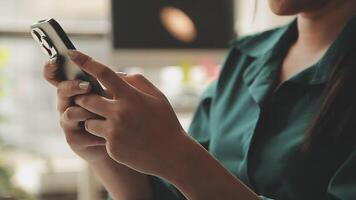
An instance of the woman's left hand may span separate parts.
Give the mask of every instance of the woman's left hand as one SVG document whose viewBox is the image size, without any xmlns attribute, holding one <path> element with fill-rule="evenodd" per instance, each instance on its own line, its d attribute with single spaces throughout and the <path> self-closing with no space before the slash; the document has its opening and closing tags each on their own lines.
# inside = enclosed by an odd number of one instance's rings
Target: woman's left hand
<svg viewBox="0 0 356 200">
<path fill-rule="evenodd" d="M 166 98 L 157 88 L 141 75 L 125 76 L 118 77 L 110 68 L 77 51 L 72 51 L 69 54 L 73 61 L 83 70 L 90 74 L 101 82 L 111 95 L 111 99 L 93 94 L 81 95 L 75 98 L 75 103 L 89 111 L 103 117 L 105 119 L 90 119 L 85 122 L 85 127 L 87 131 L 106 140 L 106 148 L 109 155 L 118 162 L 126 165 L 138 171 L 145 173 L 164 177 L 168 171 L 174 170 L 177 166 L 177 162 L 186 145 L 186 140 L 192 140 L 184 131 L 179 122 L 171 106 Z"/>
</svg>

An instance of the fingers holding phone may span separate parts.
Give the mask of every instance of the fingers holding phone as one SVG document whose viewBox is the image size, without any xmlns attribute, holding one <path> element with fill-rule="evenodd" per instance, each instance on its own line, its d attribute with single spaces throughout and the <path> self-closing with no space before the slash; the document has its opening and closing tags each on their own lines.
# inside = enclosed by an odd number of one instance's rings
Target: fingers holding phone
<svg viewBox="0 0 356 200">
<path fill-rule="evenodd" d="M 43 71 L 43 77 L 50 83 L 54 86 L 57 86 L 62 80 L 62 78 L 60 76 L 60 63 L 58 58 L 57 57 L 53 57 L 55 58 L 51 58 L 44 66 Z"/>
<path fill-rule="evenodd" d="M 57 97 L 58 99 L 57 108 L 61 115 L 69 106 L 74 106 L 73 102 L 72 97 L 82 94 L 90 93 L 91 87 L 89 83 L 89 82 L 82 81 L 78 80 L 75 80 L 71 81 L 63 81 L 57 84 Z"/>
<path fill-rule="evenodd" d="M 84 109 L 77 106 L 73 103 L 73 97 L 84 94 L 90 93 L 92 88 L 89 82 L 78 80 L 63 80 L 60 72 L 61 65 L 60 60 L 52 57 L 44 66 L 43 71 L 43 75 L 46 80 L 57 88 L 57 106 L 60 116 L 60 124 L 64 132 L 67 142 L 73 151 L 85 160 L 92 162 L 97 160 L 106 159 L 108 156 L 105 149 L 105 140 L 88 133 L 84 129 L 81 123 L 89 119 L 98 118 L 98 116 Z"/>
</svg>

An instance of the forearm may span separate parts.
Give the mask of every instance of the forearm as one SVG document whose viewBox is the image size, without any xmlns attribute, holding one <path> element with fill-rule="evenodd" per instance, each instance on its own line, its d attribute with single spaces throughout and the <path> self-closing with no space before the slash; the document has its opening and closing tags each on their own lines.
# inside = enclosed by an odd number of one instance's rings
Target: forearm
<svg viewBox="0 0 356 200">
<path fill-rule="evenodd" d="M 193 200 L 225 199 L 242 200 L 256 200 L 260 198 L 245 185 L 228 171 L 215 159 L 200 145 L 191 139 L 189 137 L 189 141 L 185 143 L 185 147 L 182 152 L 178 152 L 180 155 L 180 163 L 182 163 L 179 168 L 175 170 L 170 174 L 165 177 L 175 185 L 188 199 Z"/>
<path fill-rule="evenodd" d="M 147 175 L 142 174 L 116 162 L 110 158 L 107 158 L 102 161 L 93 163 L 89 163 L 89 165 L 94 172 L 98 177 L 106 189 L 114 200 L 129 200 L 134 199 L 145 200 L 151 200 L 153 195 L 152 192 L 151 184 Z"/>
</svg>

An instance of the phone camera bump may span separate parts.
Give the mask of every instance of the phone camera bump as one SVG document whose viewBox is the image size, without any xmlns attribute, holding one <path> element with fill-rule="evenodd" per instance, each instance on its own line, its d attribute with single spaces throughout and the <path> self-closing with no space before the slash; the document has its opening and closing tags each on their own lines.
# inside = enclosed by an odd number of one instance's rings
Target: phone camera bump
<svg viewBox="0 0 356 200">
<path fill-rule="evenodd" d="M 53 57 L 57 55 L 58 54 L 56 48 L 55 48 L 53 43 L 50 39 L 45 33 L 44 31 L 39 28 L 33 28 L 31 31 L 32 36 L 40 45 L 43 52 L 51 57 Z"/>
<path fill-rule="evenodd" d="M 47 46 L 42 45 L 42 48 L 41 48 L 44 53 L 47 54 L 51 57 L 52 57 L 52 53 L 51 50 L 46 47 Z"/>
<path fill-rule="evenodd" d="M 45 36 L 42 36 L 41 39 L 43 46 L 44 46 L 48 49 L 50 49 L 54 46 L 53 45 L 49 38 Z"/>
<path fill-rule="evenodd" d="M 41 37 L 39 33 L 35 30 L 32 30 L 31 32 L 32 36 L 37 42 L 41 43 Z"/>
</svg>

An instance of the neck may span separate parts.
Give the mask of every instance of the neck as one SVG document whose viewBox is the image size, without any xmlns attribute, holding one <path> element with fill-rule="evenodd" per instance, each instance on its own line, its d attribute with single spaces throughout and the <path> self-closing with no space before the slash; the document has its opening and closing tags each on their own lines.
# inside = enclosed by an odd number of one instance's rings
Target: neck
<svg viewBox="0 0 356 200">
<path fill-rule="evenodd" d="M 337 37 L 350 18 L 356 15 L 356 5 L 355 1 L 351 1 L 347 0 L 341 1 L 337 0 L 327 4 L 316 12 L 305 12 L 298 15 L 298 31 L 299 33 L 297 41 L 295 45 L 299 45 L 304 46 L 304 49 L 308 49 L 313 52 L 323 51 L 328 48 L 331 44 Z"/>
</svg>

